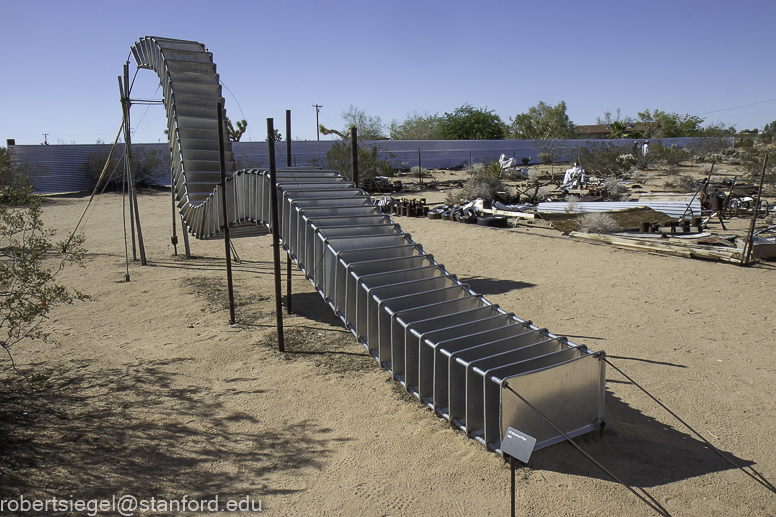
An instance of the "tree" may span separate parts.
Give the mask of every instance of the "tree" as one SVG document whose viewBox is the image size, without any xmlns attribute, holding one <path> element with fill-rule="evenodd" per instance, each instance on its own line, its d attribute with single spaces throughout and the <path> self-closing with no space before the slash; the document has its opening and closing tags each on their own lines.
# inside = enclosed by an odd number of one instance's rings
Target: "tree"
<svg viewBox="0 0 776 517">
<path fill-rule="evenodd" d="M 229 139 L 233 142 L 239 142 L 241 137 L 245 133 L 248 124 L 246 120 L 244 119 L 237 122 L 236 123 L 237 128 L 235 128 L 230 120 L 227 116 L 224 116 L 224 121 Z"/>
<path fill-rule="evenodd" d="M 273 135 L 272 137 L 274 142 L 278 142 L 282 140 L 282 136 L 278 129 L 273 129 Z M 266 140 L 268 141 L 268 137 Z"/>
<path fill-rule="evenodd" d="M 471 107 L 468 103 L 456 109 L 453 113 L 445 113 L 442 119 L 442 134 L 445 139 L 459 140 L 504 139 L 504 124 L 498 115 L 491 110 Z"/>
<path fill-rule="evenodd" d="M 625 138 L 627 126 L 623 122 L 617 121 L 613 121 L 609 126 L 610 133 L 609 133 L 608 137 L 612 139 L 620 139 Z"/>
<path fill-rule="evenodd" d="M 772 134 L 776 134 L 776 120 L 765 125 L 762 132 L 765 133 Z"/>
<path fill-rule="evenodd" d="M 574 137 L 575 126 L 566 113 L 566 105 L 564 100 L 554 107 L 540 101 L 538 105 L 530 108 L 527 113 L 517 114 L 508 127 L 508 139 L 530 139 L 534 140 L 555 139 L 566 139 Z"/>
<path fill-rule="evenodd" d="M 380 117 L 376 117 L 369 116 L 363 111 L 352 105 L 342 113 L 342 117 L 345 122 L 345 126 L 342 133 L 346 133 L 352 127 L 357 127 L 357 134 L 359 139 L 369 140 L 384 139 L 386 138 L 383 125 Z"/>
<path fill-rule="evenodd" d="M 408 114 L 406 119 L 401 123 L 396 120 L 392 121 L 390 125 L 389 132 L 390 138 L 396 140 L 437 140 L 443 138 L 442 119 L 436 114 L 431 115 L 425 112 L 421 115 L 414 111 L 412 114 Z"/>
<path fill-rule="evenodd" d="M 603 124 L 609 125 L 615 123 L 629 124 L 635 121 L 629 116 L 621 117 L 621 110 L 619 107 L 616 109 L 616 113 L 614 117 L 612 117 L 612 113 L 609 111 L 604 112 L 604 118 L 597 117 L 596 124 L 602 125 Z"/>
<path fill-rule="evenodd" d="M 41 217 L 42 198 L 32 194 L 32 186 L 28 185 L 7 186 L 0 190 L 0 294 L 0 346 L 6 353 L 14 370 L 17 371 L 10 348 L 27 339 L 47 339 L 48 335 L 42 328 L 42 324 L 51 310 L 58 306 L 89 298 L 85 294 L 56 282 L 56 277 L 66 264 L 82 264 L 84 239 L 82 235 L 69 235 L 67 240 L 55 244 L 50 241 L 56 231 L 44 227 Z M 53 269 L 48 265 L 55 256 L 59 259 Z"/>
<path fill-rule="evenodd" d="M 644 112 L 639 112 L 638 115 L 641 122 L 649 123 L 649 127 L 645 131 L 646 138 L 665 138 L 702 136 L 703 132 L 702 124 L 704 119 L 700 117 L 687 114 L 682 116 L 676 113 L 669 113 L 658 110 L 651 111 L 646 109 Z"/>
<path fill-rule="evenodd" d="M 330 129 L 326 128 L 323 124 L 319 124 L 319 131 L 324 135 L 335 134 L 344 140 L 350 136 L 352 127 L 350 128 L 344 133 L 334 129 Z"/>
</svg>

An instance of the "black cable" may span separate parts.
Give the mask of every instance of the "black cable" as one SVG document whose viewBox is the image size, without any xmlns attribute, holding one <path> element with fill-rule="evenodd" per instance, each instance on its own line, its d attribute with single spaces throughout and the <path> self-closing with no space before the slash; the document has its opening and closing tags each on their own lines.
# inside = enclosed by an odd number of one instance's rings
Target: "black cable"
<svg viewBox="0 0 776 517">
<path fill-rule="evenodd" d="M 710 447 L 715 452 L 734 467 L 738 469 L 772 492 L 776 493 L 776 487 L 750 466 L 749 468 L 754 472 L 754 474 L 746 470 L 743 466 L 739 465 L 727 456 L 704 437 L 683 420 L 676 414 L 620 369 L 613 364 L 606 358 L 604 358 L 605 362 L 626 378 L 630 382 L 641 390 L 654 401 Z"/>
<path fill-rule="evenodd" d="M 538 414 L 558 432 L 562 434 L 568 442 L 593 463 L 613 479 L 625 487 L 651 508 L 661 515 L 670 517 L 670 514 L 655 499 L 642 488 L 641 489 L 648 497 L 644 497 L 633 488 L 627 484 L 610 471 L 585 451 L 554 423 L 546 416 L 522 396 L 509 386 L 508 381 L 503 381 L 502 386 L 510 391 L 515 395 L 530 408 Z"/>
</svg>

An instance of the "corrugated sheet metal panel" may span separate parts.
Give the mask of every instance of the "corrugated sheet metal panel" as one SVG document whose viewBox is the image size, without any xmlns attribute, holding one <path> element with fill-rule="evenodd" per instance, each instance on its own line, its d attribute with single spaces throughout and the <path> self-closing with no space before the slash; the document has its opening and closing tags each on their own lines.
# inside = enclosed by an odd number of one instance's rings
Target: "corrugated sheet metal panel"
<svg viewBox="0 0 776 517">
<path fill-rule="evenodd" d="M 683 216 L 687 208 L 688 204 L 683 202 L 648 202 L 640 201 L 636 202 L 588 202 L 574 203 L 573 210 L 569 210 L 569 202 L 551 202 L 539 203 L 537 206 L 537 212 L 558 213 L 567 213 L 605 212 L 628 209 L 640 206 L 644 206 L 665 214 L 672 218 L 678 219 Z M 688 216 L 699 216 L 701 210 L 700 201 L 696 198 L 692 203 L 688 212 Z"/>
<path fill-rule="evenodd" d="M 9 152 L 14 163 L 28 163 L 34 172 L 33 183 L 36 192 L 42 194 L 66 192 L 87 191 L 93 190 L 96 184 L 96 180 L 85 166 L 90 153 L 94 152 L 106 155 L 110 152 L 111 144 L 93 144 L 91 145 L 17 145 L 9 147 Z M 133 144 L 133 149 L 155 149 L 164 153 L 169 153 L 168 147 L 166 143 L 160 144 Z M 169 171 L 161 171 L 158 180 L 158 184 L 169 184 Z M 123 156 L 125 147 L 121 143 L 114 152 L 114 156 Z M 123 171 L 120 166 L 116 173 L 123 175 Z M 111 173 L 110 169 L 107 174 Z"/>
<path fill-rule="evenodd" d="M 378 145 L 382 156 L 390 159 L 398 167 L 405 163 L 408 167 L 418 166 L 418 149 L 422 166 L 426 168 L 453 168 L 469 162 L 470 157 L 475 164 L 486 159 L 497 159 L 502 153 L 510 157 L 530 157 L 534 164 L 537 160 L 538 151 L 533 140 L 380 140 L 376 141 L 362 141 L 361 145 Z M 40 177 L 34 182 L 39 193 L 92 190 L 95 182 L 83 169 L 83 164 L 90 151 L 101 151 L 107 153 L 110 149 L 110 145 L 19 145 L 9 147 L 10 154 L 17 159 L 23 159 L 41 168 Z M 255 168 L 268 167 L 269 162 L 266 142 L 233 142 L 232 147 L 239 168 Z M 292 166 L 308 166 L 312 157 L 324 160 L 326 153 L 336 141 L 292 141 Z M 148 144 L 137 143 L 132 147 L 155 149 L 169 153 L 168 143 Z M 601 141 L 567 140 L 562 144 L 570 149 L 587 145 L 589 141 L 599 146 Z M 286 146 L 281 142 L 276 147 L 276 159 L 279 164 L 286 164 Z M 663 145 L 687 145 L 692 139 L 687 138 L 663 139 Z M 605 142 L 617 145 L 625 145 L 632 140 L 606 140 Z M 168 184 L 169 180 L 164 174 L 160 174 L 159 184 Z"/>
<path fill-rule="evenodd" d="M 485 160 L 497 160 L 502 153 L 519 161 L 524 157 L 528 157 L 534 164 L 539 162 L 538 155 L 543 144 L 537 145 L 537 141 L 529 140 L 366 140 L 359 143 L 363 145 L 376 145 L 380 150 L 380 155 L 391 160 L 397 168 L 403 164 L 407 167 L 418 166 L 419 157 L 423 168 L 452 168 L 470 163 L 479 163 Z M 325 154 L 335 141 L 293 141 L 292 146 L 292 164 L 300 166 L 307 165 L 312 158 L 325 159 Z M 267 148 L 265 142 L 239 142 L 232 144 L 236 160 L 256 166 L 267 166 L 269 162 Z M 560 156 L 559 161 L 568 161 L 573 159 L 576 148 L 605 143 L 619 146 L 632 145 L 633 139 L 613 140 L 576 140 L 554 141 L 568 150 Z M 674 138 L 661 140 L 664 146 L 676 145 L 681 147 L 689 144 L 693 138 Z M 279 163 L 286 163 L 285 145 L 281 142 L 276 148 L 276 158 Z"/>
</svg>

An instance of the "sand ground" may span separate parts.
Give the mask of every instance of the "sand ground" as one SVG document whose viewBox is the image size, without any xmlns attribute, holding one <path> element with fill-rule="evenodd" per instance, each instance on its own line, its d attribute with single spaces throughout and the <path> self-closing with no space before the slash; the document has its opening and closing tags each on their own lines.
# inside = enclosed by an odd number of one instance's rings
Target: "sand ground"
<svg viewBox="0 0 776 517">
<path fill-rule="evenodd" d="M 293 271 L 293 315 L 285 316 L 287 353 L 276 352 L 271 241 L 268 235 L 234 242 L 242 263 L 234 265 L 238 325 L 228 324 L 223 241 L 193 241 L 191 261 L 172 254 L 169 192 L 142 192 L 139 202 L 149 266 L 130 261 L 127 283 L 120 194 L 98 194 L 85 223 L 88 253 L 84 268 L 67 269 L 60 279 L 92 295 L 92 301 L 57 308 L 48 322 L 52 340 L 18 345 L 15 358 L 24 370 L 44 374 L 34 395 L 17 390 L 19 379 L 5 372 L 1 395 L 0 494 L 4 498 L 108 499 L 128 494 L 142 498 L 255 499 L 267 515 L 509 515 L 510 467 L 403 393 L 365 352 L 298 271 Z M 401 216 L 396 220 L 444 266 L 493 302 L 538 325 L 600 351 L 728 457 L 775 482 L 776 323 L 775 319 L 776 265 L 768 263 L 747 267 L 634 252 L 574 240 L 536 223 L 501 229 Z M 776 495 L 721 458 L 621 374 L 607 370 L 605 432 L 580 436 L 579 444 L 622 479 L 652 495 L 672 515 L 704 516 L 774 515 Z M 518 471 L 517 515 L 654 515 L 653 511 L 565 443 L 534 452 L 529 465 Z M 71 196 L 48 199 L 44 217 L 63 234 L 74 226 L 89 197 Z"/>
</svg>

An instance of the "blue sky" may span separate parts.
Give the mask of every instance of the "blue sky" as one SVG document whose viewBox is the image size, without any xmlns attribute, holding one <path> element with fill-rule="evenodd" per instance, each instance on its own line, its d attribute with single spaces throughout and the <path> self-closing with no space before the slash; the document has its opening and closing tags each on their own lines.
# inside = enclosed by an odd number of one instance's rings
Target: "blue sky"
<svg viewBox="0 0 776 517">
<path fill-rule="evenodd" d="M 633 116 L 647 108 L 696 115 L 743 129 L 761 127 L 776 119 L 776 76 L 773 32 L 776 4 L 773 0 L 575 1 L 366 1 L 134 1 L 25 2 L 2 0 L 0 42 L 3 65 L 0 75 L 0 146 L 10 137 L 20 144 L 40 144 L 47 132 L 49 144 L 112 141 L 122 123 L 117 81 L 134 42 L 147 35 L 194 40 L 204 43 L 212 53 L 224 85 L 225 106 L 231 119 L 248 119 L 247 140 L 264 140 L 268 116 L 285 137 L 285 109 L 292 109 L 292 136 L 296 139 L 316 139 L 314 104 L 323 105 L 319 120 L 328 127 L 341 128 L 341 113 L 352 104 L 387 124 L 412 112 L 446 113 L 464 104 L 495 110 L 505 122 L 542 101 L 554 105 L 563 100 L 574 124 L 591 124 L 607 110 Z M 132 107 L 134 142 L 164 142 L 164 113 L 161 105 Z M 140 69 L 131 95 L 135 98 L 161 98 L 155 73 Z"/>
</svg>

